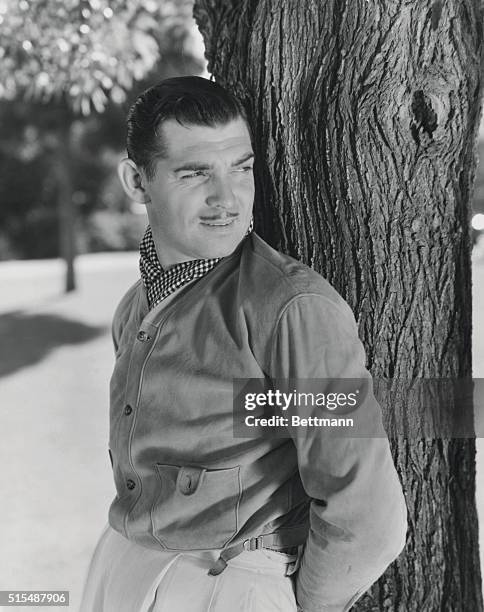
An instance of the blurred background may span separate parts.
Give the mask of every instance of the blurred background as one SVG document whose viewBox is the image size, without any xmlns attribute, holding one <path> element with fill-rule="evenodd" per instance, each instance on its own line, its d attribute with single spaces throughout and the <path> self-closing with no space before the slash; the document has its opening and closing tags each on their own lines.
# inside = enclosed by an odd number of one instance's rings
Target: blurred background
<svg viewBox="0 0 484 612">
<path fill-rule="evenodd" d="M 153 83 L 169 76 L 204 73 L 203 43 L 192 17 L 192 2 L 183 0 L 173 1 L 143 0 L 118 2 L 115 14 L 106 0 L 30 2 L 24 0 L 14 3 L 0 0 L 0 26 L 3 32 L 0 47 L 0 123 L 1 131 L 0 154 L 0 260 L 54 258 L 95 252 L 136 250 L 140 232 L 145 223 L 144 207 L 136 207 L 126 199 L 116 176 L 117 163 L 124 149 L 126 112 L 136 96 Z"/>
<path fill-rule="evenodd" d="M 108 384 L 113 362 L 110 331 L 112 313 L 123 292 L 138 278 L 138 243 L 147 222 L 144 208 L 127 200 L 117 179 L 116 166 L 124 151 L 126 111 L 139 92 L 164 77 L 186 74 L 206 75 L 202 40 L 191 17 L 192 1 L 118 0 L 115 11 L 107 0 L 49 0 L 48 4 L 25 0 L 0 0 L 0 289 L 0 404 L 3 439 L 0 448 L 3 488 L 0 516 L 0 590 L 70 590 L 71 610 L 77 612 L 88 563 L 107 516 L 114 491 L 108 454 Z M 484 377 L 484 163 L 477 172 L 472 214 L 474 301 L 474 377 Z M 484 516 L 484 488 L 479 445 L 478 506 Z M 484 122 L 479 135 L 479 156 L 484 161 Z"/>
</svg>

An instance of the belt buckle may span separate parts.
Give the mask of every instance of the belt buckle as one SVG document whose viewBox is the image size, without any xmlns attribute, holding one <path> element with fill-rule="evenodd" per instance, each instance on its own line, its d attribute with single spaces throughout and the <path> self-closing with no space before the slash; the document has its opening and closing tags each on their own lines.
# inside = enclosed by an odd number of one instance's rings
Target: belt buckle
<svg viewBox="0 0 484 612">
<path fill-rule="evenodd" d="M 258 537 L 253 537 L 248 539 L 243 542 L 243 546 L 244 550 L 248 551 L 252 551 L 262 549 L 263 547 L 263 536 L 256 536 Z"/>
</svg>

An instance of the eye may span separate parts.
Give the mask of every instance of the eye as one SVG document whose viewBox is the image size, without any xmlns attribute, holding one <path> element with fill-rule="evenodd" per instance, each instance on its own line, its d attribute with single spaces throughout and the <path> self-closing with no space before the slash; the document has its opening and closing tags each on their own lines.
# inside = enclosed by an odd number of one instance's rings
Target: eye
<svg viewBox="0 0 484 612">
<path fill-rule="evenodd" d="M 185 173 L 179 175 L 179 178 L 183 180 L 196 178 L 201 177 L 206 175 L 206 172 L 202 170 L 196 170 L 198 171 L 193 171 Z"/>
<path fill-rule="evenodd" d="M 246 166 L 242 166 L 236 169 L 237 172 L 246 173 L 252 172 L 253 168 L 253 166 L 251 165 L 244 165 Z"/>
</svg>

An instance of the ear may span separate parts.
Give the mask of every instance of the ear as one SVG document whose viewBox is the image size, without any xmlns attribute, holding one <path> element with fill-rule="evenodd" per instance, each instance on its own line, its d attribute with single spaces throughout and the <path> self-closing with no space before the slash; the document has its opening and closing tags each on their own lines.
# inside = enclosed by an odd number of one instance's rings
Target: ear
<svg viewBox="0 0 484 612">
<path fill-rule="evenodd" d="M 124 190 L 130 199 L 136 202 L 145 204 L 150 201 L 149 195 L 143 186 L 146 179 L 131 159 L 124 157 L 118 165 L 118 175 Z"/>
</svg>

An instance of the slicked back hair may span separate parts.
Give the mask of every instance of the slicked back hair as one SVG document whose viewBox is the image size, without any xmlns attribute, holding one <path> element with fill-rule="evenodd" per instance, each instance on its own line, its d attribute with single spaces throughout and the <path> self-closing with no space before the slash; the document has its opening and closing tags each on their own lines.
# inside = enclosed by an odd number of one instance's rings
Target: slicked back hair
<svg viewBox="0 0 484 612">
<path fill-rule="evenodd" d="M 161 138 L 161 127 L 164 121 L 174 119 L 182 125 L 192 125 L 212 127 L 225 124 L 242 117 L 251 133 L 244 108 L 236 98 L 219 84 L 198 76 L 184 76 L 166 79 L 148 89 L 141 94 L 130 108 L 127 119 L 127 155 L 139 168 L 143 169 L 149 181 L 154 179 L 156 159 L 167 155 L 166 147 Z"/>
</svg>

